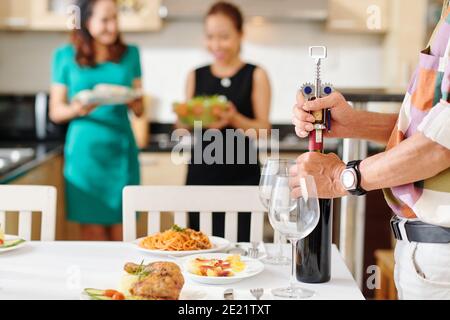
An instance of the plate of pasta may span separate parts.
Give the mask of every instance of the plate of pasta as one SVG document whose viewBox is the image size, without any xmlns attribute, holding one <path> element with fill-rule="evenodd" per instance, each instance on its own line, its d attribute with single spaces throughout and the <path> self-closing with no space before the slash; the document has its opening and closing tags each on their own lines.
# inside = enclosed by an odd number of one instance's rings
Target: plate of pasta
<svg viewBox="0 0 450 320">
<path fill-rule="evenodd" d="M 226 250 L 230 245 L 229 241 L 220 237 L 208 236 L 202 232 L 187 228 L 181 228 L 175 224 L 171 229 L 142 238 L 135 240 L 133 243 L 140 251 L 151 254 L 178 257 L 185 256 L 194 254 L 216 252 Z"/>
</svg>

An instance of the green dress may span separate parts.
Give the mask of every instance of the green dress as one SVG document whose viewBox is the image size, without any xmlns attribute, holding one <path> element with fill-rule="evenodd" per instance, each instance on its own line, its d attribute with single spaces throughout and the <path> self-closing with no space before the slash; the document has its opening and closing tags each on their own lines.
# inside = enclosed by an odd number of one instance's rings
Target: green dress
<svg viewBox="0 0 450 320">
<path fill-rule="evenodd" d="M 75 119 L 70 122 L 66 139 L 65 150 L 65 164 L 64 171 L 66 204 L 68 215 L 68 220 L 85 224 L 92 224 L 111 225 L 121 223 L 122 219 L 122 189 L 128 185 L 138 185 L 140 181 L 140 175 L 138 157 L 138 150 L 128 116 L 128 107 L 124 105 L 104 105 L 97 108 L 87 116 Z M 98 84 L 111 84 L 132 87 L 133 81 L 141 77 L 141 72 L 139 52 L 135 46 L 128 46 L 127 50 L 119 63 L 107 62 L 99 64 L 95 67 L 82 67 L 75 61 L 75 48 L 71 45 L 67 45 L 56 50 L 53 60 L 52 77 L 52 83 L 61 84 L 67 86 L 69 102 L 80 90 L 91 89 Z"/>
</svg>

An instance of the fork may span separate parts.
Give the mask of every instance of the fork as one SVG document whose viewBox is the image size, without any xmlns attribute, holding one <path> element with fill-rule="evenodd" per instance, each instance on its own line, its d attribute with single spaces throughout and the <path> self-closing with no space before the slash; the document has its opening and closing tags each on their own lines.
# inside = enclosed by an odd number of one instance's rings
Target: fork
<svg viewBox="0 0 450 320">
<path fill-rule="evenodd" d="M 248 249 L 248 255 L 252 258 L 257 259 L 259 256 L 259 250 L 258 248 L 260 243 L 258 242 L 252 241 L 251 244 L 251 248 Z"/>
<path fill-rule="evenodd" d="M 254 248 L 249 248 L 248 251 L 248 255 L 250 258 L 257 259 L 259 255 L 259 250 Z"/>
<path fill-rule="evenodd" d="M 261 296 L 262 297 L 264 293 L 264 289 L 262 288 L 258 288 L 254 289 L 251 289 L 250 291 L 252 295 L 257 299 L 255 300 L 260 300 Z"/>
</svg>

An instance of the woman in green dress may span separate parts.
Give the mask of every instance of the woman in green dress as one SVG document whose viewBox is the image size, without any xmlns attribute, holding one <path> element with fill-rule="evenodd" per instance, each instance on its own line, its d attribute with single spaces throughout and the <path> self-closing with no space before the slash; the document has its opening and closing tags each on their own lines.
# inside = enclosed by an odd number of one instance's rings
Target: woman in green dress
<svg viewBox="0 0 450 320">
<path fill-rule="evenodd" d="M 143 112 L 143 104 L 141 98 L 127 105 L 85 105 L 72 98 L 80 91 L 93 88 L 99 84 L 109 84 L 137 88 L 141 88 L 141 73 L 139 53 L 137 47 L 124 45 L 119 34 L 117 17 L 118 13 L 117 6 L 114 0 L 82 0 L 77 3 L 81 10 L 81 28 L 72 32 L 72 44 L 61 47 L 54 54 L 50 103 L 50 116 L 53 121 L 59 123 L 70 122 L 66 139 L 64 172 L 66 204 L 69 220 L 81 223 L 81 235 L 83 240 L 107 240 L 120 241 L 122 237 L 122 189 L 128 185 L 138 185 L 140 181 L 138 151 L 128 116 L 129 109 L 140 117 Z"/>
</svg>

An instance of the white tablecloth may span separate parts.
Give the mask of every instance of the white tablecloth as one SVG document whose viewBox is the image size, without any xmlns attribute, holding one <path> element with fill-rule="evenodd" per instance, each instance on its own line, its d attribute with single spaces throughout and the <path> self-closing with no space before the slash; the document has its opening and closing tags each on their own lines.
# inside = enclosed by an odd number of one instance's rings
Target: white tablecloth
<svg viewBox="0 0 450 320">
<path fill-rule="evenodd" d="M 114 289 L 118 288 L 123 271 L 123 267 L 126 262 L 133 262 L 140 263 L 144 258 L 146 262 L 160 260 L 172 260 L 144 254 L 135 249 L 132 244 L 127 243 L 99 242 L 31 242 L 17 250 L 0 254 L 0 300 L 11 299 L 75 300 L 80 299 L 80 294 L 84 288 Z M 290 266 L 277 266 L 265 264 L 265 269 L 261 274 L 234 284 L 219 286 L 204 285 L 193 282 L 185 276 L 186 282 L 181 298 L 196 299 L 221 299 L 224 290 L 228 288 L 234 288 L 236 299 L 252 299 L 248 289 L 261 287 L 265 289 L 264 299 L 273 299 L 270 293 L 270 289 L 289 285 Z M 304 287 L 313 290 L 317 294 L 311 299 L 350 299 L 359 300 L 364 298 L 357 285 L 335 246 L 333 246 L 332 259 L 332 281 L 322 284 L 299 284 Z M 286 244 L 286 255 L 290 249 Z"/>
</svg>

